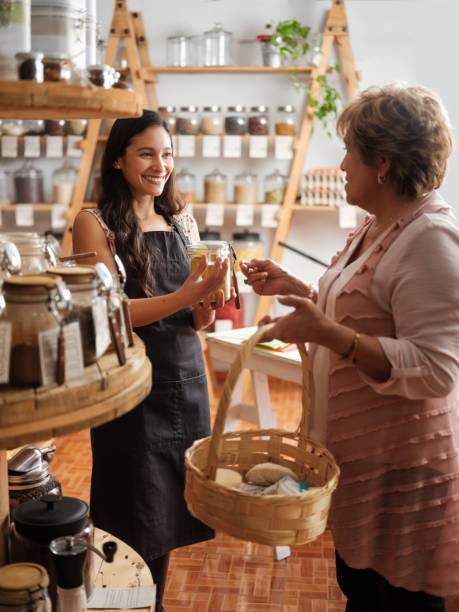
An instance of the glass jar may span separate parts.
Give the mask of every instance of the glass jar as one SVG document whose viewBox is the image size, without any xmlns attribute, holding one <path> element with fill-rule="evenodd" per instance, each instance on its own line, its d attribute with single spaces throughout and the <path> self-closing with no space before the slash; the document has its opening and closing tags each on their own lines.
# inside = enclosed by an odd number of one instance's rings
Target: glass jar
<svg viewBox="0 0 459 612">
<path fill-rule="evenodd" d="M 41 170 L 34 167 L 30 160 L 26 160 L 24 166 L 14 172 L 14 180 L 16 195 L 16 203 L 26 203 L 31 204 L 44 202 L 43 187 L 43 175 Z"/>
<path fill-rule="evenodd" d="M 0 81 L 5 81 L 18 80 L 17 65 L 17 61 L 15 57 L 0 56 Z M 1 20 L 0 23 L 0 41 L 2 40 L 3 30 Z M 0 42 L 0 48 L 3 46 Z"/>
<path fill-rule="evenodd" d="M 17 119 L 3 119 L 2 130 L 3 135 L 18 136 L 22 136 L 25 132 L 25 128 L 23 120 Z"/>
<path fill-rule="evenodd" d="M 48 593 L 49 578 L 46 569 L 39 564 L 26 562 L 8 564 L 0 568 L 0 610 L 4 612 L 51 612 L 51 602 Z"/>
<path fill-rule="evenodd" d="M 248 131 L 250 135 L 268 135 L 269 131 L 269 107 L 262 105 L 258 106 L 251 106 L 248 122 Z"/>
<path fill-rule="evenodd" d="M 77 170 L 71 165 L 67 159 L 65 159 L 64 163 L 61 167 L 56 169 L 53 174 L 53 201 L 55 204 L 70 205 L 77 176 Z"/>
<path fill-rule="evenodd" d="M 181 194 L 185 202 L 190 203 L 196 202 L 196 179 L 195 175 L 186 169 L 182 169 L 181 171 L 176 174 L 176 181 L 177 187 Z"/>
<path fill-rule="evenodd" d="M 208 265 L 202 277 L 206 278 L 212 273 L 215 262 L 218 257 L 225 259 L 230 257 L 229 244 L 225 241 L 199 241 L 188 246 L 188 252 L 191 257 L 191 272 L 193 272 L 199 267 L 203 255 L 207 256 Z M 231 300 L 231 288 L 232 284 L 231 273 L 231 265 L 229 265 L 225 278 L 220 288 L 223 289 L 225 302 Z M 211 297 L 211 304 L 216 305 L 216 297 L 214 293 Z"/>
<path fill-rule="evenodd" d="M 158 108 L 158 113 L 167 124 L 169 128 L 171 135 L 176 133 L 176 106 L 162 106 Z"/>
<path fill-rule="evenodd" d="M 239 262 L 242 260 L 249 261 L 254 258 L 264 258 L 264 245 L 260 238 L 260 234 L 246 230 L 242 232 L 234 233 L 232 236 L 232 244 L 236 254 L 237 260 L 236 270 L 239 271 Z"/>
<path fill-rule="evenodd" d="M 67 124 L 66 120 L 62 119 L 57 120 L 57 119 L 53 120 L 47 119 L 45 122 L 45 130 L 47 135 L 56 136 L 65 136 L 67 133 Z"/>
<path fill-rule="evenodd" d="M 245 171 L 235 177 L 234 182 L 234 202 L 238 204 L 240 203 L 245 204 L 256 204 L 258 200 L 257 193 L 257 176 Z"/>
<path fill-rule="evenodd" d="M 13 58 L 17 52 L 31 51 L 31 0 L 14 0 L 14 3 L 9 0 L 2 0 L 0 3 L 0 56 L 5 57 Z M 17 80 L 16 61 L 12 65 L 16 74 L 13 80 Z M 1 78 L 0 80 L 11 80 Z"/>
<path fill-rule="evenodd" d="M 100 294 L 94 266 L 69 266 L 59 265 L 50 268 L 48 272 L 57 275 L 63 279 L 72 296 L 72 310 L 69 316 L 71 320 L 78 320 L 80 325 L 84 362 L 85 366 L 93 363 L 104 354 L 110 343 L 110 336 L 108 324 L 106 299 Z"/>
<path fill-rule="evenodd" d="M 204 32 L 203 40 L 204 56 L 204 66 L 231 66 L 233 63 L 233 35 L 231 32 L 225 31 L 221 23 L 216 23 L 212 29 Z"/>
<path fill-rule="evenodd" d="M 223 119 L 220 106 L 207 106 L 203 108 L 201 119 L 201 130 L 202 134 L 209 135 L 221 135 L 223 132 Z"/>
<path fill-rule="evenodd" d="M 215 169 L 204 177 L 204 203 L 227 203 L 227 177 L 217 169 Z"/>
<path fill-rule="evenodd" d="M 189 66 L 195 66 L 200 67 L 204 65 L 204 50 L 203 35 L 199 34 L 197 35 L 192 35 L 187 37 L 188 41 L 189 57 Z"/>
<path fill-rule="evenodd" d="M 45 237 L 35 232 L 9 232 L 0 234 L 0 242 L 12 242 L 18 250 L 22 261 L 21 272 L 28 275 L 40 274 L 47 271 L 53 261 L 53 253 L 48 245 Z"/>
<path fill-rule="evenodd" d="M 40 83 L 43 82 L 44 77 L 43 62 L 43 53 L 39 52 L 20 52 L 15 55 L 17 62 L 18 78 L 21 80 L 29 80 Z"/>
<path fill-rule="evenodd" d="M 268 204 L 276 204 L 281 205 L 284 199 L 287 182 L 287 177 L 281 174 L 277 168 L 272 174 L 265 176 L 264 181 L 264 202 Z"/>
<path fill-rule="evenodd" d="M 182 106 L 177 116 L 176 121 L 176 130 L 177 134 L 186 135 L 197 135 L 199 131 L 199 121 L 198 106 Z"/>
<path fill-rule="evenodd" d="M 40 135 L 45 133 L 45 124 L 44 120 L 35 119 L 33 120 L 24 120 L 23 123 L 25 132 L 25 135 Z"/>
<path fill-rule="evenodd" d="M 43 57 L 44 76 L 44 80 L 58 82 L 69 81 L 71 77 L 71 66 L 68 58 L 65 54 L 54 52 L 56 53 L 48 53 Z"/>
<path fill-rule="evenodd" d="M 94 85 L 102 87 L 106 89 L 110 89 L 114 82 L 114 71 L 112 67 L 106 64 L 95 64 L 87 67 L 88 75 L 89 79 Z"/>
<path fill-rule="evenodd" d="M 275 133 L 278 135 L 285 135 L 294 136 L 296 133 L 296 123 L 295 108 L 291 105 L 287 105 L 283 106 L 279 106 L 277 110 L 275 122 Z"/>
<path fill-rule="evenodd" d="M 97 47 L 98 31 L 100 24 L 97 20 L 97 0 L 86 0 L 85 30 L 86 50 L 86 64 L 91 65 L 97 63 Z"/>
<path fill-rule="evenodd" d="M 0 167 L 0 204 L 11 204 L 11 192 L 10 173 L 6 170 Z"/>
<path fill-rule="evenodd" d="M 87 128 L 88 121 L 85 119 L 73 119 L 68 121 L 67 122 L 66 130 L 69 135 L 83 136 L 85 135 Z"/>
<path fill-rule="evenodd" d="M 170 66 L 183 67 L 189 65 L 189 41 L 187 37 L 183 35 L 175 35 L 167 38 L 167 65 Z"/>
<path fill-rule="evenodd" d="M 237 106 L 231 106 L 227 108 L 227 112 L 225 116 L 225 134 L 230 135 L 246 135 L 248 128 L 248 123 L 245 106 L 235 105 Z"/>
<path fill-rule="evenodd" d="M 46 330 L 57 329 L 58 323 L 56 318 L 49 308 L 49 302 L 55 294 L 58 278 L 34 275 L 21 276 L 17 275 L 5 279 L 3 285 L 3 292 L 6 304 L 5 319 L 12 324 L 12 331 L 10 365 L 10 383 L 21 385 L 41 385 L 40 355 L 39 350 L 38 334 Z"/>
</svg>

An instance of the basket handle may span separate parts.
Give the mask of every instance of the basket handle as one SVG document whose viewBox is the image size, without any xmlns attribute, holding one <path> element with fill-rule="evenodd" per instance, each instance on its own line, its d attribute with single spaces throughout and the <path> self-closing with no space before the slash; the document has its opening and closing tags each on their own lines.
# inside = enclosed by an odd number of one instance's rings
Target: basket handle
<svg viewBox="0 0 459 612">
<path fill-rule="evenodd" d="M 228 411 L 234 388 L 241 373 L 246 365 L 254 347 L 267 330 L 273 327 L 272 323 L 258 328 L 242 347 L 237 357 L 232 363 L 225 381 L 219 403 L 210 441 L 207 463 L 205 473 L 207 478 L 214 480 L 223 442 L 223 433 Z M 309 359 L 304 345 L 297 345 L 301 357 L 303 372 L 302 401 L 302 415 L 300 424 L 298 429 L 300 437 L 300 444 L 305 446 L 309 424 L 310 402 L 309 396 L 310 384 L 310 370 Z"/>
</svg>

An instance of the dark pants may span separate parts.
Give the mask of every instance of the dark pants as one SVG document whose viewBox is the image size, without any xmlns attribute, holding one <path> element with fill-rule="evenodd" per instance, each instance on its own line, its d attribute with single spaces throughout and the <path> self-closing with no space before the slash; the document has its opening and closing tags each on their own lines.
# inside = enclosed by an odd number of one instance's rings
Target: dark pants
<svg viewBox="0 0 459 612">
<path fill-rule="evenodd" d="M 162 603 L 166 582 L 170 556 L 169 553 L 153 560 L 147 563 L 152 575 L 153 581 L 156 586 L 156 599 L 155 612 L 165 612 Z"/>
<path fill-rule="evenodd" d="M 336 571 L 338 583 L 342 591 L 347 598 L 346 612 L 446 612 L 445 602 L 443 598 L 431 595 L 422 591 L 412 591 L 399 587 L 394 587 L 381 575 L 371 569 L 355 569 L 348 566 L 336 551 Z"/>
</svg>

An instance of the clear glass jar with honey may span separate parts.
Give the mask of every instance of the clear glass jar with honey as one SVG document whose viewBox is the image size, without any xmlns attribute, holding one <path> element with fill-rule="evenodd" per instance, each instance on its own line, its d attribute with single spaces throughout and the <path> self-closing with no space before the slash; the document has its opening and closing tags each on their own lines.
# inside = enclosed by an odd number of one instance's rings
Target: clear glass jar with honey
<svg viewBox="0 0 459 612">
<path fill-rule="evenodd" d="M 208 265 L 203 276 L 205 278 L 211 274 L 217 258 L 229 259 L 230 255 L 229 244 L 225 241 L 214 240 L 212 241 L 202 241 L 193 243 L 188 246 L 188 252 L 191 258 L 191 272 L 193 272 L 199 267 L 203 255 L 207 256 L 207 261 Z M 231 262 L 229 262 L 228 269 L 221 287 L 223 289 L 225 303 L 231 299 L 231 288 L 232 284 L 231 273 Z M 216 295 L 212 294 L 211 305 L 216 305 Z"/>
</svg>

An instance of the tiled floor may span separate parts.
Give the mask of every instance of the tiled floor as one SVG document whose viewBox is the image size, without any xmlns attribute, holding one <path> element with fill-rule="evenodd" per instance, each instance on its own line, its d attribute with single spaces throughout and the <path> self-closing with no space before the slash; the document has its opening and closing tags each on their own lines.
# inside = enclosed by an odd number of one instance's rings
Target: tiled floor
<svg viewBox="0 0 459 612">
<path fill-rule="evenodd" d="M 331 535 L 327 532 L 313 543 L 292 549 L 292 555 L 287 559 L 275 562 L 272 547 L 240 541 L 221 533 L 212 541 L 178 549 L 172 553 L 164 604 L 166 612 L 342 612 L 345 608 L 345 601 L 335 580 L 334 551 Z M 88 430 L 56 439 L 57 452 L 51 465 L 52 471 L 62 483 L 64 495 L 73 496 L 88 501 L 91 460 Z M 294 429 L 299 418 L 300 394 L 298 386 L 271 378 L 270 384 L 273 407 L 276 411 L 279 428 Z"/>
</svg>

